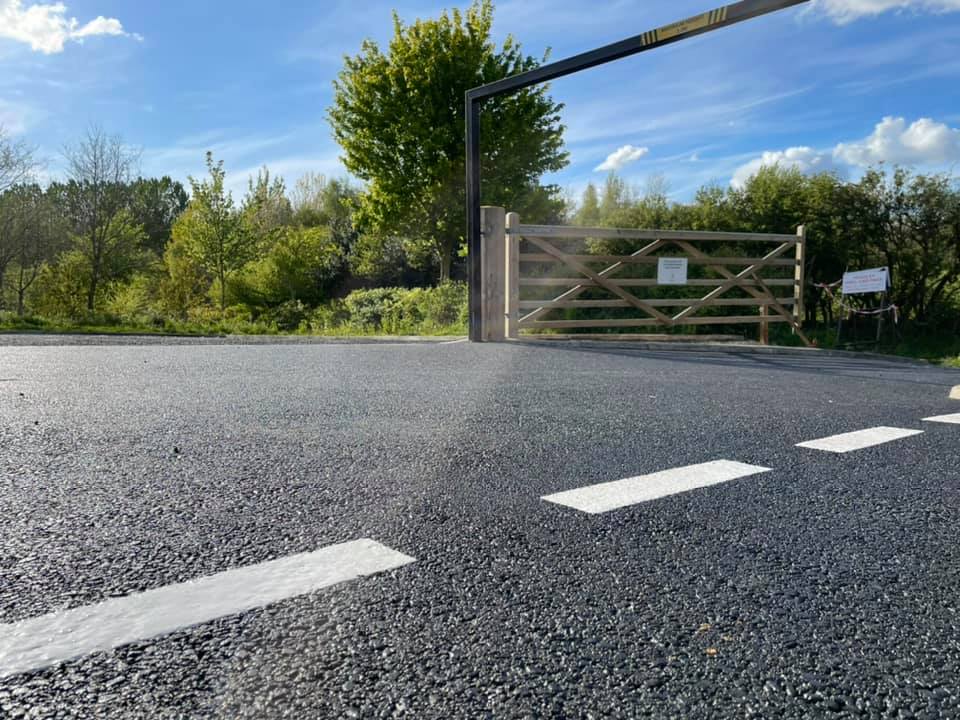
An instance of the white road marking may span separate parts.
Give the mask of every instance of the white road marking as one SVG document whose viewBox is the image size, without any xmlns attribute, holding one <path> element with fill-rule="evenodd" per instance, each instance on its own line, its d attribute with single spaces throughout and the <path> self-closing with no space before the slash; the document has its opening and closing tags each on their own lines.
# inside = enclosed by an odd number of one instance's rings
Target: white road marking
<svg viewBox="0 0 960 720">
<path fill-rule="evenodd" d="M 461 338 L 463 339 L 459 339 L 450 341 L 446 341 L 439 343 L 442 345 L 452 344 L 456 344 L 466 342 L 470 339 L 468 338 Z"/>
<path fill-rule="evenodd" d="M 205 577 L 103 602 L 0 626 L 0 678 L 41 668 L 98 651 L 104 651 L 311 592 L 353 579 L 404 566 L 415 559 L 369 539 L 361 539 L 246 567 L 236 568 Z"/>
<path fill-rule="evenodd" d="M 927 422 L 933 422 L 953 424 L 960 424 L 960 413 L 924 418 L 923 420 Z"/>
<path fill-rule="evenodd" d="M 949 395 L 950 399 L 960 400 L 960 384 L 952 388 Z"/>
<path fill-rule="evenodd" d="M 796 446 L 838 453 L 845 453 L 916 435 L 923 434 L 923 430 L 917 430 L 881 426 L 862 430 L 830 436 L 816 440 L 799 443 Z"/>
<path fill-rule="evenodd" d="M 768 472 L 769 468 L 725 460 L 719 460 L 588 486 L 541 497 L 546 501 L 571 507 L 589 513 L 595 514 L 648 501 L 698 488 L 717 484 L 759 473 Z"/>
</svg>

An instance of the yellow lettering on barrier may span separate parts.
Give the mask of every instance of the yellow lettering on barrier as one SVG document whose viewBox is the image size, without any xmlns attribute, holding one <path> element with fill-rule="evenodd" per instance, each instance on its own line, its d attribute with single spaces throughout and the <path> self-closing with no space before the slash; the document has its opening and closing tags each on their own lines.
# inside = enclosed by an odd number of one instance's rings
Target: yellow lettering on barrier
<svg viewBox="0 0 960 720">
<path fill-rule="evenodd" d="M 710 19 L 710 13 L 703 13 L 703 14 L 659 28 L 657 31 L 658 40 L 665 40 L 690 31 L 706 27 L 709 23 Z"/>
<path fill-rule="evenodd" d="M 656 41 L 664 41 L 672 38 L 692 31 L 701 29 L 725 20 L 727 15 L 727 6 L 714 10 L 664 26 L 654 31 Z"/>
</svg>

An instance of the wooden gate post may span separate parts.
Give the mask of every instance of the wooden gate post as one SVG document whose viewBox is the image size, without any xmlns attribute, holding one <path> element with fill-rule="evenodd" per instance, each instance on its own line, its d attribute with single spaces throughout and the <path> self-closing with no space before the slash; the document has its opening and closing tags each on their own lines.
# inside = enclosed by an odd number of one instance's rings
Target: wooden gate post
<svg viewBox="0 0 960 720">
<path fill-rule="evenodd" d="M 511 212 L 506 215 L 505 256 L 505 278 L 506 282 L 505 293 L 505 334 L 507 338 L 516 339 L 519 335 L 519 237 L 520 217 L 518 213 Z"/>
<path fill-rule="evenodd" d="M 797 230 L 798 241 L 796 247 L 795 259 L 796 259 L 794 278 L 794 298 L 793 315 L 798 325 L 802 326 L 805 319 L 804 294 L 805 276 L 805 256 L 806 234 L 805 225 L 800 225 Z"/>
<path fill-rule="evenodd" d="M 768 315 L 768 306 L 762 303 L 759 307 L 759 313 L 762 319 L 759 325 L 759 342 L 764 345 L 769 345 L 769 324 L 765 319 Z"/>
<path fill-rule="evenodd" d="M 486 341 L 504 341 L 505 288 L 505 209 L 500 207 L 484 206 L 481 210 L 481 230 L 482 234 L 481 253 L 482 283 L 481 312 L 481 340 Z"/>
</svg>

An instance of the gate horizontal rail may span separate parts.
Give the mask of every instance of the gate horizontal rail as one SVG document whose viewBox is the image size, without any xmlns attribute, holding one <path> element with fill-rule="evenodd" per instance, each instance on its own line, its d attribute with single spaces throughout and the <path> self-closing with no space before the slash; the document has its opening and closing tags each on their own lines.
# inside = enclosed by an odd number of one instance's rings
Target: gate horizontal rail
<svg viewBox="0 0 960 720">
<path fill-rule="evenodd" d="M 653 256 L 643 256 L 637 257 L 617 255 L 570 254 L 567 257 L 580 262 L 621 262 L 627 264 L 643 264 L 654 265 L 658 263 L 658 258 Z M 709 258 L 689 258 L 689 263 L 701 265 L 740 265 L 746 262 L 751 264 L 762 262 L 764 258 L 707 257 Z M 562 262 L 557 257 L 546 253 L 520 253 L 519 258 L 520 262 Z M 793 267 L 796 260 L 788 259 L 775 259 L 767 262 L 768 265 L 778 267 Z"/>
<path fill-rule="evenodd" d="M 576 285 L 584 287 L 597 287 L 595 283 L 584 278 L 548 278 L 521 278 L 519 282 L 520 286 L 553 286 Z M 653 279 L 610 279 L 611 283 L 625 287 L 665 287 Z M 726 281 L 722 279 L 690 279 L 687 283 L 687 287 L 714 287 L 723 285 Z M 793 287 L 794 280 L 784 279 L 767 279 L 766 284 L 770 286 Z M 744 280 L 739 285 L 743 287 L 759 287 L 759 282 L 751 280 Z"/>
</svg>

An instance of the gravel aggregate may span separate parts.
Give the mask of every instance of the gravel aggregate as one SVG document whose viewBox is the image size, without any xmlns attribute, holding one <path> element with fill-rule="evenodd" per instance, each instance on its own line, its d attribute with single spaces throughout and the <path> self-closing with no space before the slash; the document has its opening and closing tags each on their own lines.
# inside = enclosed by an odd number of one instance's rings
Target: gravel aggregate
<svg viewBox="0 0 960 720">
<path fill-rule="evenodd" d="M 948 395 L 960 372 L 873 359 L 593 347 L 452 344 L 156 343 L 0 347 L 0 623 L 9 623 L 361 537 L 371 537 L 418 560 L 402 568 L 42 670 L 0 680 L 0 718 L 770 718 L 775 717 L 960 718 L 960 427 L 920 421 L 957 410 Z M 717 459 L 762 465 L 774 471 L 595 516 L 539 500 L 546 493 Z M 798 442 L 879 425 L 924 429 L 924 434 L 844 455 L 794 447 Z"/>
</svg>

